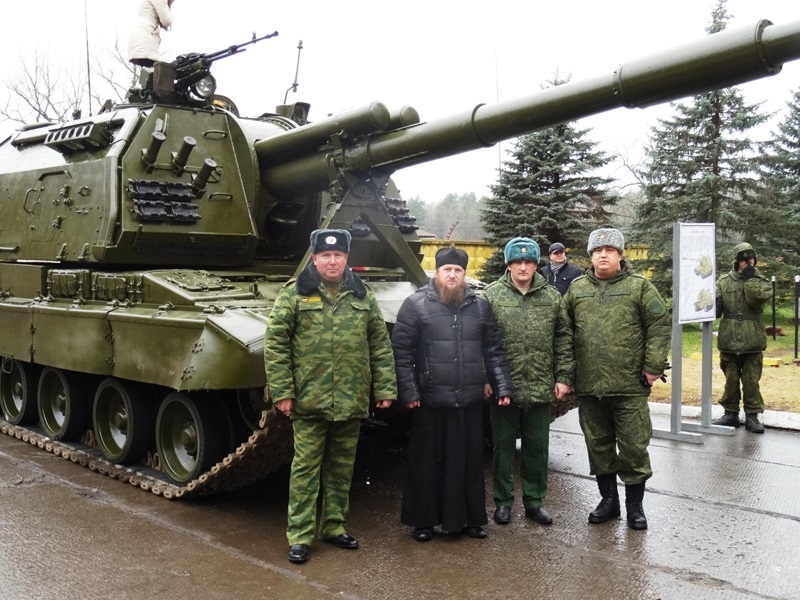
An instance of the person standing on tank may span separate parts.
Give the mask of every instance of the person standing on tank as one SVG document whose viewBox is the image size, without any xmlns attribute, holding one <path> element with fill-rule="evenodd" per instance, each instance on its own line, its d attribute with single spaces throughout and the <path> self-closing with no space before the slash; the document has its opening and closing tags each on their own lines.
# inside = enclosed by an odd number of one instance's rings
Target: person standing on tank
<svg viewBox="0 0 800 600">
<path fill-rule="evenodd" d="M 160 60 L 159 50 L 161 39 L 160 29 L 169 30 L 173 22 L 173 15 L 171 9 L 174 0 L 142 0 L 138 7 L 128 47 L 129 62 L 140 67 L 152 68 L 155 62 Z"/>
<path fill-rule="evenodd" d="M 648 448 L 653 433 L 648 398 L 653 384 L 664 376 L 671 339 L 671 323 L 670 312 L 655 286 L 644 277 L 630 271 L 624 258 L 624 236 L 617 228 L 601 228 L 590 232 L 587 248 L 592 264 L 585 274 L 572 282 L 563 300 L 573 328 L 576 363 L 575 389 L 578 400 L 580 425 L 585 438 L 591 473 L 597 480 L 601 501 L 588 517 L 590 524 L 603 523 L 620 516 L 617 476 L 625 485 L 628 528 L 641 530 L 649 528 L 643 508 L 645 482 L 653 475 Z"/>
<path fill-rule="evenodd" d="M 716 425 L 740 427 L 739 412 L 742 403 L 745 414 L 745 428 L 754 433 L 764 433 L 764 427 L 757 416 L 764 412 L 764 402 L 760 389 L 760 382 L 763 366 L 763 353 L 768 343 L 762 316 L 763 305 L 773 296 L 772 285 L 756 267 L 758 255 L 749 243 L 740 243 L 734 247 L 733 269 L 719 277 L 716 283 L 716 303 L 717 317 L 721 317 L 717 342 L 720 359 L 720 366 L 725 376 L 725 387 L 719 403 L 724 409 L 723 416 L 711 422 Z"/>
<path fill-rule="evenodd" d="M 288 561 L 295 563 L 306 563 L 317 529 L 322 540 L 342 549 L 358 549 L 358 540 L 346 532 L 349 497 L 361 421 L 369 416 L 370 396 L 375 397 L 378 408 L 389 408 L 397 395 L 394 359 L 388 331 L 375 296 L 367 286 L 347 265 L 351 236 L 347 230 L 323 229 L 312 232 L 310 238 L 312 261 L 297 277 L 282 288 L 269 315 L 264 344 L 265 369 L 270 396 L 276 409 L 292 419 L 294 440 L 294 455 L 291 466 L 289 490 L 287 537 L 289 545 Z"/>
<path fill-rule="evenodd" d="M 468 257 L 464 250 L 451 247 L 440 249 L 435 256 L 436 271 L 431 281 L 404 301 L 398 313 L 392 336 L 400 401 L 413 412 L 406 481 L 402 500 L 401 523 L 413 527 L 413 538 L 421 543 L 431 540 L 436 526 L 449 533 L 460 533 L 480 540 L 488 535 L 482 526 L 488 523 L 485 502 L 483 414 L 485 384 L 488 380 L 501 403 L 508 403 L 512 394 L 512 385 L 505 356 L 501 348 L 499 332 L 487 302 L 466 286 L 465 275 Z"/>
<path fill-rule="evenodd" d="M 495 506 L 494 521 L 501 525 L 509 524 L 514 497 L 514 469 L 517 436 L 521 442 L 521 458 L 520 475 L 523 504 L 526 516 L 543 525 L 552 524 L 552 517 L 543 505 L 547 490 L 551 402 L 564 399 L 571 391 L 574 375 L 574 354 L 572 330 L 561 296 L 537 270 L 541 249 L 533 239 L 518 236 L 504 246 L 504 258 L 507 270 L 501 278 L 487 287 L 482 295 L 489 303 L 501 334 L 502 345 L 509 364 L 515 395 L 510 403 L 490 404 L 493 445 L 493 487 Z"/>
</svg>

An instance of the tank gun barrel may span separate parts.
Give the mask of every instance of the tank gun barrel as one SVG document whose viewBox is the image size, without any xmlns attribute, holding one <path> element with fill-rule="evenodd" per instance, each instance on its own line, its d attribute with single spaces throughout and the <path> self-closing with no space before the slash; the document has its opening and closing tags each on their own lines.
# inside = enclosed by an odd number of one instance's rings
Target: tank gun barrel
<svg viewBox="0 0 800 600">
<path fill-rule="evenodd" d="M 495 144 L 504 140 L 569 121 L 590 116 L 620 107 L 643 108 L 687 96 L 736 85 L 778 73 L 784 63 L 800 58 L 800 20 L 780 27 L 762 19 L 753 26 L 722 31 L 701 39 L 694 43 L 625 63 L 608 76 L 557 86 L 525 97 L 486 105 L 482 104 L 464 113 L 391 131 L 369 133 L 332 156 L 340 168 L 362 178 L 368 178 L 375 174 L 388 175 L 399 169 Z M 323 191 L 330 186 L 330 161 L 333 150 L 329 147 L 300 156 L 280 157 L 269 148 L 280 145 L 282 135 L 255 143 L 262 170 L 262 182 L 269 192 L 280 197 Z"/>
</svg>

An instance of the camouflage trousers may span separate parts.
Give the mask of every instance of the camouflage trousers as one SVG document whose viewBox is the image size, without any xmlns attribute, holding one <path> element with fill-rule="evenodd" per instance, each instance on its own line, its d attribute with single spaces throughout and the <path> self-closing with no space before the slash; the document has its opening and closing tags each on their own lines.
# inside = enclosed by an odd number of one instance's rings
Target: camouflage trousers
<svg viewBox="0 0 800 600">
<path fill-rule="evenodd" d="M 652 436 L 652 429 L 647 396 L 610 396 L 599 398 L 592 396 L 579 396 L 578 400 L 580 425 L 584 435 L 588 453 L 591 475 L 617 474 L 624 483 L 629 485 L 643 483 L 653 475 L 647 448 Z"/>
<path fill-rule="evenodd" d="M 516 453 L 516 438 L 519 433 L 521 440 L 521 454 L 520 475 L 523 503 L 526 509 L 541 506 L 547 492 L 547 479 L 551 406 L 547 403 L 538 404 L 525 409 L 512 405 L 500 407 L 493 401 L 490 406 L 493 443 L 493 490 L 495 505 L 512 507 L 514 498 L 514 465 Z"/>
<path fill-rule="evenodd" d="M 742 402 L 745 413 L 764 413 L 764 401 L 760 391 L 760 381 L 763 365 L 763 352 L 737 354 L 726 352 L 720 352 L 720 367 L 724 373 L 726 378 L 723 394 L 719 404 L 727 411 L 738 413 Z"/>
<path fill-rule="evenodd" d="M 297 419 L 292 421 L 294 433 L 294 455 L 291 467 L 288 510 L 287 538 L 290 545 L 299 544 L 310 544 L 315 537 L 318 503 L 320 512 L 319 531 L 321 538 L 334 537 L 344 532 L 346 520 L 349 510 L 349 497 L 361 420 L 357 419 L 342 421 L 329 421 L 322 419 Z"/>
</svg>

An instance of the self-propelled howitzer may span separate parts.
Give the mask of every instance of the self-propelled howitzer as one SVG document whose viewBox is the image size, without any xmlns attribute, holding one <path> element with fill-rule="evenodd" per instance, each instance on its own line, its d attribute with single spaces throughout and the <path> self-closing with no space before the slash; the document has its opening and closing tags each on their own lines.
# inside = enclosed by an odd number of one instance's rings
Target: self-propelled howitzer
<svg viewBox="0 0 800 600">
<path fill-rule="evenodd" d="M 171 498 L 242 486 L 283 464 L 291 457 L 291 435 L 285 419 L 263 410 L 264 373 L 261 359 L 267 315 L 280 286 L 305 263 L 309 231 L 320 226 L 344 228 L 354 233 L 350 262 L 374 288 L 389 325 L 402 300 L 424 280 L 415 228 L 389 177 L 397 169 L 486 146 L 528 132 L 622 106 L 642 107 L 776 73 L 784 62 L 800 58 L 800 23 L 778 27 L 763 21 L 750 29 L 719 32 L 687 47 L 623 65 L 609 77 L 562 85 L 515 101 L 480 106 L 449 118 L 421 124 L 414 108 L 391 111 L 378 102 L 309 124 L 307 104 L 297 103 L 254 118 L 240 117 L 229 98 L 203 95 L 205 63 L 188 78 L 177 78 L 179 64 L 158 68 L 143 90 L 96 116 L 65 123 L 27 125 L 0 144 L 0 400 L 3 430 L 75 461 Z"/>
</svg>

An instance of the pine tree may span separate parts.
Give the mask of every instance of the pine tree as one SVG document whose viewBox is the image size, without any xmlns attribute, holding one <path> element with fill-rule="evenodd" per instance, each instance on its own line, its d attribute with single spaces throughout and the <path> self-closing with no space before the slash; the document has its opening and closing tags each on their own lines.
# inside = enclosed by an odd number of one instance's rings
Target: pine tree
<svg viewBox="0 0 800 600">
<path fill-rule="evenodd" d="M 751 218 L 763 233 L 755 238 L 754 244 L 758 250 L 770 257 L 768 272 L 774 272 L 777 276 L 789 277 L 795 274 L 800 266 L 800 89 L 798 89 L 787 104 L 787 114 L 770 141 L 764 144 L 761 161 L 764 184 L 764 191 L 761 200 L 756 204 Z"/>
<path fill-rule="evenodd" d="M 585 244 L 588 231 L 608 222 L 607 208 L 616 201 L 616 196 L 609 195 L 607 187 L 612 180 L 594 174 L 612 160 L 605 153 L 596 149 L 596 143 L 586 139 L 590 129 L 579 129 L 572 123 L 566 123 L 520 137 L 500 171 L 498 183 L 491 187 L 492 196 L 487 198 L 482 214 L 482 221 L 490 243 L 497 247 L 496 254 L 485 263 L 480 275 L 487 281 L 498 277 L 504 270 L 502 250 L 506 242 L 513 237 L 524 236 L 536 240 L 545 253 L 548 245 L 558 240 L 570 248 L 577 248 Z M 565 82 L 557 80 L 549 83 L 556 85 Z"/>
<path fill-rule="evenodd" d="M 636 263 L 635 268 L 650 270 L 654 282 L 665 295 L 671 292 L 672 243 L 672 223 L 677 222 L 715 223 L 720 269 L 728 270 L 732 245 L 755 234 L 750 214 L 759 190 L 754 142 L 747 137 L 747 132 L 768 118 L 759 112 L 760 104 L 747 104 L 738 88 L 728 88 L 695 96 L 689 103 L 672 103 L 676 115 L 670 119 L 660 119 L 651 132 L 649 146 L 646 150 L 647 164 L 641 175 L 644 185 L 645 200 L 637 208 L 631 240 L 649 244 L 648 259 Z M 725 6 L 726 0 L 720 0 L 712 13 L 712 22 L 707 31 L 711 35 L 724 29 L 729 19 Z"/>
</svg>

